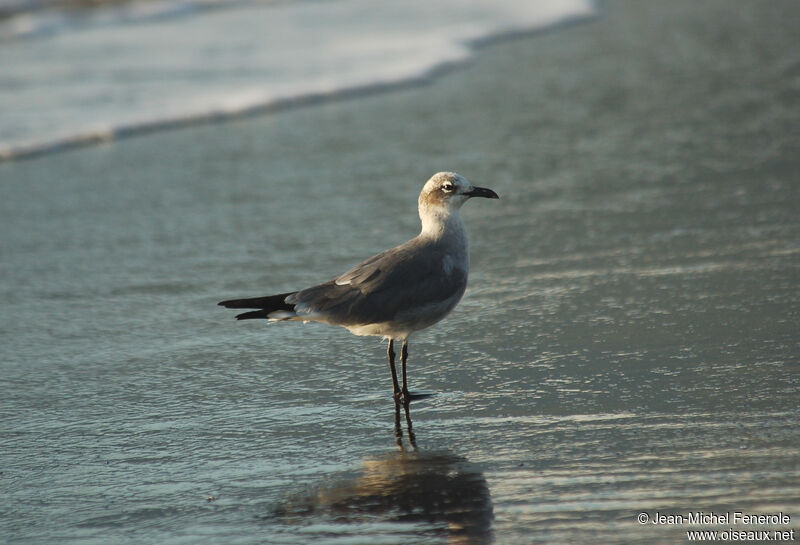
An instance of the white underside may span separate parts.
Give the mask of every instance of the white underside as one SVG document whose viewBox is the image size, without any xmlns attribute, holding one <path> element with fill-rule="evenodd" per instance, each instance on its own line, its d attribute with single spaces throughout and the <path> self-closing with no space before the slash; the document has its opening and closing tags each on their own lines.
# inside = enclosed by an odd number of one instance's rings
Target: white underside
<svg viewBox="0 0 800 545">
<path fill-rule="evenodd" d="M 386 322 L 350 325 L 346 325 L 333 322 L 327 316 L 320 314 L 300 314 L 290 311 L 276 311 L 269 315 L 270 321 L 290 321 L 317 322 L 344 327 L 353 334 L 359 336 L 377 336 L 394 339 L 407 339 L 411 333 L 429 327 L 444 318 L 455 306 L 461 298 L 461 294 L 445 301 L 434 303 L 399 313 L 395 320 Z"/>
</svg>

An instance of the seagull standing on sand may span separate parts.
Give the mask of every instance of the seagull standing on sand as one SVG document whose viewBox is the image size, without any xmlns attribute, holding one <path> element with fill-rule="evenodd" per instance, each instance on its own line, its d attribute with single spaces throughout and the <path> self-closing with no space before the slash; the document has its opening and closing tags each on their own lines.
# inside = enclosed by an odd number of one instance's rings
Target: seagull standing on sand
<svg viewBox="0 0 800 545">
<path fill-rule="evenodd" d="M 394 398 L 407 404 L 414 396 L 408 392 L 406 366 L 408 354 L 408 339 L 411 333 L 428 327 L 444 318 L 457 304 L 465 292 L 469 266 L 467 234 L 459 213 L 461 206 L 471 197 L 499 198 L 493 190 L 473 186 L 462 176 L 452 172 L 440 172 L 429 178 L 419 195 L 418 204 L 422 228 L 419 235 L 401 245 L 371 257 L 329 282 L 298 291 L 262 297 L 222 301 L 218 305 L 238 309 L 257 309 L 235 316 L 240 320 L 257 318 L 278 321 L 313 321 L 346 327 L 352 334 L 381 336 L 389 340 L 387 354 L 392 375 Z M 394 341 L 401 341 L 402 389 L 396 377 Z"/>
</svg>

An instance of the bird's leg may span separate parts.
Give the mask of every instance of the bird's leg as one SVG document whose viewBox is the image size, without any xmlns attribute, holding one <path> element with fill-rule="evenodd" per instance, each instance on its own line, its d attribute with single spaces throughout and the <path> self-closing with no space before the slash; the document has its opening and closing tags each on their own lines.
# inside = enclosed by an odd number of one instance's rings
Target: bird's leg
<svg viewBox="0 0 800 545">
<path fill-rule="evenodd" d="M 406 363 L 408 355 L 407 343 L 407 339 L 404 338 L 401 351 L 401 364 L 403 377 L 402 378 L 402 395 L 405 403 L 407 404 L 410 400 L 410 396 L 409 391 L 407 385 L 407 376 Z"/>
<path fill-rule="evenodd" d="M 389 362 L 390 369 L 392 374 L 393 388 L 393 394 L 396 399 L 399 398 L 401 392 L 398 381 L 397 376 L 395 364 L 395 353 L 393 347 L 393 339 L 390 339 L 388 345 L 387 354 Z"/>
</svg>

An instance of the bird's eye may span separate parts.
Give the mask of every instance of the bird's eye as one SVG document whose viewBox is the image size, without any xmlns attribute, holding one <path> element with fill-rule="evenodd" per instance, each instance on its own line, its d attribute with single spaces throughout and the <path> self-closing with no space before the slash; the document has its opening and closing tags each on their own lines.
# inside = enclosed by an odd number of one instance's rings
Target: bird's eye
<svg viewBox="0 0 800 545">
<path fill-rule="evenodd" d="M 452 192 L 455 188 L 454 184 L 450 182 L 444 182 L 446 183 L 442 184 L 441 189 L 446 192 Z"/>
</svg>

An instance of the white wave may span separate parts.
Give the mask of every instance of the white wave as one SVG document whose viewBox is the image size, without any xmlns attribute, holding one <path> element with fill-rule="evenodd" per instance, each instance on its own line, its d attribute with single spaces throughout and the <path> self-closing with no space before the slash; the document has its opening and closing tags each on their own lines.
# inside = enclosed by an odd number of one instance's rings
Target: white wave
<svg viewBox="0 0 800 545">
<path fill-rule="evenodd" d="M 44 39 L 9 43 L 0 48 L 0 100 L 6 112 L 0 130 L 0 160 L 34 155 L 192 123 L 213 121 L 389 88 L 427 79 L 443 68 L 469 59 L 475 43 L 511 34 L 537 30 L 594 14 L 590 0 L 438 0 L 407 0 L 401 3 L 375 3 L 368 0 L 330 0 L 323 2 L 303 2 L 243 5 L 237 9 L 210 11 L 186 19 L 153 18 L 135 25 L 98 26 L 78 32 L 61 33 Z"/>
<path fill-rule="evenodd" d="M 41 37 L 68 31 L 83 31 L 94 27 L 143 23 L 198 14 L 205 10 L 231 8 L 251 3 L 251 0 L 136 0 L 120 4 L 103 4 L 90 8 L 63 7 L 56 3 L 51 5 L 44 2 L 21 2 L 5 7 L 9 15 L 5 20 L 0 20 L 0 43 L 10 40 Z M 0 3 L 0 13 L 3 7 Z"/>
</svg>

